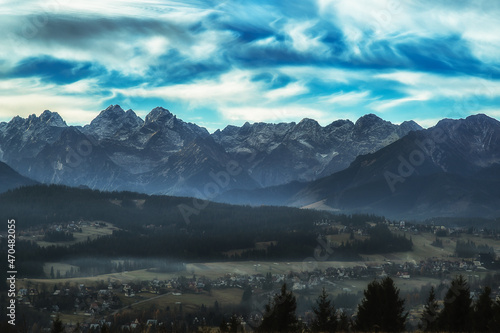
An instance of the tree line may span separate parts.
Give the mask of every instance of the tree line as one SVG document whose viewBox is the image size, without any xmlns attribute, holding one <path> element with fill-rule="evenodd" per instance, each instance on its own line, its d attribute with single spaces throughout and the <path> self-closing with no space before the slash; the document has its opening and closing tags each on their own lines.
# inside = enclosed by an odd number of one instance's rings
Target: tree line
<svg viewBox="0 0 500 333">
<path fill-rule="evenodd" d="M 364 292 L 364 297 L 358 306 L 356 315 L 348 318 L 345 313 L 337 310 L 325 289 L 317 299 L 316 304 L 313 308 L 314 318 L 308 323 L 300 322 L 295 313 L 297 304 L 296 299 L 292 292 L 287 289 L 287 285 L 283 284 L 280 293 L 274 295 L 273 299 L 266 305 L 261 324 L 258 328 L 258 332 L 345 332 L 349 331 L 362 332 L 402 332 L 406 330 L 406 324 L 409 312 L 405 310 L 405 300 L 399 296 L 399 290 L 389 276 L 379 281 L 374 279 L 367 287 Z M 491 297 L 491 287 L 485 287 L 475 302 L 471 298 L 469 286 L 463 276 L 459 274 L 452 282 L 441 303 L 437 300 L 434 288 L 431 289 L 420 320 L 419 328 L 426 332 L 500 332 L 500 301 L 493 301 Z"/>
<path fill-rule="evenodd" d="M 453 280 L 442 301 L 442 307 L 436 296 L 434 288 L 431 288 L 421 319 L 421 328 L 427 332 L 439 332 L 443 331 L 452 332 L 500 332 L 500 301 L 493 301 L 491 297 L 491 287 L 485 286 L 475 303 L 471 297 L 469 285 L 461 274 Z"/>
<path fill-rule="evenodd" d="M 110 259 L 127 258 L 164 258 L 178 262 L 232 260 L 300 260 L 313 254 L 318 244 L 317 236 L 324 231 L 315 225 L 319 221 L 333 221 L 352 226 L 363 225 L 368 221 L 383 222 L 385 218 L 372 215 L 334 215 L 330 213 L 296 208 L 263 206 L 259 207 L 239 206 L 211 203 L 191 217 L 187 224 L 179 209 L 179 205 L 192 205 L 194 199 L 165 196 L 157 196 L 128 192 L 106 192 L 55 185 L 37 185 L 9 191 L 0 195 L 0 215 L 9 213 L 9 218 L 15 217 L 20 231 L 35 226 L 67 223 L 80 220 L 109 222 L 120 228 L 111 235 L 70 245 L 40 247 L 35 242 L 18 240 L 17 246 L 23 277 L 44 277 L 43 262 L 90 262 L 89 258 L 105 260 L 93 268 L 80 267 L 80 273 L 103 274 L 119 269 L 110 263 Z M 372 231 L 369 239 L 344 243 L 336 248 L 331 260 L 361 260 L 359 253 L 384 253 L 390 251 L 405 251 L 411 249 L 411 241 L 401 236 L 395 236 L 381 222 Z M 73 239 L 72 233 L 59 233 L 48 231 L 44 240 L 65 242 Z M 267 249 L 254 249 L 256 242 L 273 242 Z M 246 249 L 238 254 L 227 254 L 236 249 Z M 0 248 L 5 248 L 7 243 L 0 241 Z"/>
</svg>

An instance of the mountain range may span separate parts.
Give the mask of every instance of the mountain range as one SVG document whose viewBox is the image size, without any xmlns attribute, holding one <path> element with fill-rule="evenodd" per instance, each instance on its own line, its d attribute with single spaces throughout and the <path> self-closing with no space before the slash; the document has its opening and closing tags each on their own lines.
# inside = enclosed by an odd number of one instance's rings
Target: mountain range
<svg viewBox="0 0 500 333">
<path fill-rule="evenodd" d="M 298 123 L 246 123 L 242 126 L 228 126 L 211 134 L 202 127 L 179 119 L 168 110 L 160 107 L 153 109 L 143 120 L 132 110 L 125 111 L 119 105 L 113 105 L 102 111 L 90 124 L 82 127 L 70 126 L 55 112 L 45 111 L 39 116 L 32 115 L 27 118 L 16 117 L 7 123 L 0 123 L 0 159 L 21 175 L 37 182 L 62 184 L 104 190 L 127 190 L 147 193 L 192 196 L 230 203 L 287 205 L 350 212 L 358 211 L 383 214 L 394 217 L 412 216 L 419 219 L 437 216 L 498 216 L 500 204 L 500 122 L 484 115 L 477 115 L 458 120 L 444 119 L 432 128 L 423 129 L 412 120 L 395 125 L 372 114 L 363 116 L 356 121 L 338 120 L 324 127 L 311 119 L 304 119 Z"/>
<path fill-rule="evenodd" d="M 284 184 L 293 181 L 311 181 L 346 168 L 358 155 L 373 152 L 399 139 L 411 131 L 422 129 L 414 122 L 406 122 L 400 125 L 394 125 L 374 115 L 363 116 L 355 124 L 348 120 L 339 120 L 325 127 L 320 126 L 315 120 L 305 119 L 298 123 L 267 124 L 263 123 L 245 124 L 241 127 L 229 126 L 212 134 L 198 125 L 184 122 L 164 108 L 156 107 L 143 120 L 131 110 L 124 111 L 119 105 L 113 105 L 102 111 L 89 125 L 81 127 L 68 126 L 56 112 L 44 111 L 39 117 L 32 115 L 27 118 L 15 117 L 9 123 L 0 123 L 0 160 L 6 163 L 23 175 L 43 183 L 54 183 L 75 186 L 83 185 L 101 190 L 128 190 L 158 194 L 170 194 L 192 196 L 203 196 L 207 190 L 230 165 L 239 171 L 233 174 L 220 190 L 241 189 L 252 189 Z"/>
<path fill-rule="evenodd" d="M 361 212 L 381 214 L 397 218 L 410 217 L 418 219 L 425 219 L 437 216 L 453 216 L 457 217 L 472 216 L 495 217 L 500 216 L 500 122 L 483 115 L 475 115 L 465 119 L 455 120 L 444 119 L 430 129 L 414 131 L 397 141 L 373 153 L 358 156 L 349 167 L 341 171 L 314 181 L 305 183 L 295 183 L 252 191 L 234 190 L 226 193 L 218 200 L 257 205 L 262 204 L 283 205 L 324 209 L 345 212 Z"/>
</svg>

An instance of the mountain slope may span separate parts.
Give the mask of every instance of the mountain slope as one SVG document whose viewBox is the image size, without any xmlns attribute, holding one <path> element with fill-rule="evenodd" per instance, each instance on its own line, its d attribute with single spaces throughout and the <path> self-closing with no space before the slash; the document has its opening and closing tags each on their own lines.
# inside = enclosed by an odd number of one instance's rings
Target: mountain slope
<svg viewBox="0 0 500 333">
<path fill-rule="evenodd" d="M 11 122 L 0 124 L 0 158 L 15 165 L 15 169 L 43 183 L 60 184 L 75 186 L 84 185 L 93 189 L 108 190 L 128 190 L 160 194 L 196 195 L 206 197 L 205 186 L 213 186 L 215 175 L 220 175 L 232 161 L 222 147 L 212 139 L 207 130 L 194 124 L 184 122 L 164 108 L 158 107 L 152 110 L 143 120 L 131 110 L 125 111 L 118 105 L 113 105 L 102 111 L 88 126 L 80 127 L 67 126 L 57 113 L 46 111 L 39 117 L 33 115 L 26 119 L 16 117 Z M 244 169 L 240 168 L 238 174 L 233 174 L 220 191 L 236 187 L 251 188 L 259 187 L 248 175 Z"/>
<path fill-rule="evenodd" d="M 38 183 L 30 179 L 21 175 L 14 170 L 6 164 L 0 161 L 0 193 L 23 186 L 34 185 Z"/>
<path fill-rule="evenodd" d="M 22 168 L 25 159 L 33 158 L 47 145 L 54 143 L 60 136 L 63 131 L 67 126 L 63 119 L 56 113 L 46 110 L 38 117 L 34 114 L 25 119 L 20 117 L 15 117 L 8 123 L 2 123 L 0 127 L 0 160 L 6 162 L 16 170 Z"/>
<path fill-rule="evenodd" d="M 166 193 L 176 195 L 184 195 L 207 199 L 211 199 L 217 195 L 225 191 L 236 188 L 240 188 L 253 189 L 259 186 L 235 161 L 231 160 L 224 150 L 209 137 L 205 139 L 197 138 L 186 145 L 179 151 L 170 156 L 168 162 L 160 165 L 148 173 L 141 175 L 141 179 L 148 184 L 148 191 L 154 193 Z M 168 187 L 168 192 L 164 191 Z"/>
<path fill-rule="evenodd" d="M 46 146 L 32 159 L 27 161 L 25 165 L 30 167 L 26 172 L 36 179 L 44 183 L 53 184 L 62 184 L 72 186 L 77 186 L 84 185 L 92 188 L 111 191 L 127 189 L 140 191 L 140 187 L 135 185 L 132 175 L 115 163 L 108 157 L 106 148 L 94 141 L 88 136 L 84 134 L 77 128 L 73 127 L 69 127 L 63 131 L 59 139 L 51 145 Z"/>
<path fill-rule="evenodd" d="M 233 202 L 247 201 L 256 204 L 264 203 L 259 198 L 269 199 L 268 203 L 315 207 L 320 206 L 347 212 L 372 212 L 393 217 L 421 219 L 434 216 L 497 216 L 500 212 L 500 122 L 483 115 L 478 115 L 459 120 L 443 120 L 431 129 L 413 132 L 377 152 L 360 156 L 346 169 L 316 181 L 300 184 L 293 184 L 250 192 L 233 192 L 219 198 L 224 201 Z"/>
<path fill-rule="evenodd" d="M 229 155 L 247 169 L 255 180 L 262 186 L 271 186 L 287 183 L 295 180 L 302 181 L 308 181 L 323 177 L 346 168 L 358 155 L 373 152 L 397 140 L 413 130 L 421 130 L 420 126 L 413 122 L 406 122 L 398 126 L 371 114 L 361 117 L 355 124 L 348 120 L 338 120 L 325 127 L 320 126 L 314 119 L 304 119 L 298 123 L 286 123 L 276 124 L 256 123 L 252 125 L 247 123 L 241 127 L 229 126 L 221 131 L 217 131 L 212 135 L 217 142 L 221 144 Z"/>
</svg>

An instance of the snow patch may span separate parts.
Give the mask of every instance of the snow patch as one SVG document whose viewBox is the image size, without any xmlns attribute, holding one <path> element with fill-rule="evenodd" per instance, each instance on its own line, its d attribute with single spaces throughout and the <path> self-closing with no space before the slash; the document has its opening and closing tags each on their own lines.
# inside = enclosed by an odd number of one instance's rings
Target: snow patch
<svg viewBox="0 0 500 333">
<path fill-rule="evenodd" d="M 155 164 L 151 160 L 145 159 L 137 156 L 124 154 L 125 153 L 115 153 L 110 156 L 110 159 L 116 164 L 122 167 L 129 172 L 133 174 L 139 174 L 148 172 L 154 170 Z"/>
<path fill-rule="evenodd" d="M 306 141 L 302 139 L 298 141 L 300 142 L 300 143 L 307 147 L 311 149 L 314 149 L 314 147 Z"/>
<path fill-rule="evenodd" d="M 63 166 L 64 166 L 62 162 L 59 160 L 55 162 L 54 165 L 54 169 L 59 171 L 63 170 Z"/>
<path fill-rule="evenodd" d="M 282 144 L 279 143 L 274 143 L 268 147 L 267 152 L 268 154 L 274 150 Z"/>
</svg>

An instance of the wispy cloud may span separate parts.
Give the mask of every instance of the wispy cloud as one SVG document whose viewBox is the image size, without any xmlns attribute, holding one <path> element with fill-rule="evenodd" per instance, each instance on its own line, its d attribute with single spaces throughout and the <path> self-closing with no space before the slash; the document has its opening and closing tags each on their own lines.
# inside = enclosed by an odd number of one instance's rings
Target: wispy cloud
<svg viewBox="0 0 500 333">
<path fill-rule="evenodd" d="M 329 96 L 326 96 L 325 101 L 326 103 L 335 104 L 345 104 L 349 105 L 356 104 L 364 100 L 369 96 L 369 92 L 368 91 L 358 92 L 353 91 L 345 93 L 343 92 L 333 94 Z"/>
<path fill-rule="evenodd" d="M 50 108 L 59 112 L 64 119 L 68 119 L 75 124 L 82 124 L 89 123 L 95 116 L 96 110 L 100 109 L 104 98 L 95 90 L 99 88 L 94 80 L 84 80 L 65 85 L 44 84 L 38 79 L 24 78 L 14 79 L 0 80 L 0 121 L 8 121 L 15 116 L 20 115 L 38 114 L 42 111 L 49 108 L 44 106 L 50 106 Z"/>
<path fill-rule="evenodd" d="M 282 122 L 293 121 L 297 119 L 307 118 L 318 119 L 324 118 L 324 111 L 298 106 L 284 107 L 270 107 L 248 106 L 243 106 L 241 107 L 222 107 L 221 111 L 224 115 L 226 119 L 240 123 L 241 121 L 260 122 Z"/>
<path fill-rule="evenodd" d="M 0 29 L 6 33 L 0 48 L 0 99 L 2 120 L 16 114 L 25 115 L 47 109 L 62 112 L 70 124 L 88 120 L 108 103 L 121 103 L 140 110 L 159 103 L 191 121 L 201 119 L 212 127 L 218 123 L 222 128 L 230 121 L 297 121 L 304 117 L 317 118 L 327 122 L 346 116 L 356 118 L 368 112 L 382 112 L 386 119 L 396 121 L 415 118 L 424 124 L 455 113 L 459 116 L 484 109 L 498 118 L 495 106 L 500 100 L 500 29 L 500 3 L 493 1 L 480 2 L 415 0 L 402 2 L 381 0 L 326 0 L 287 2 L 255 0 L 245 2 L 200 0 L 180 1 L 150 0 L 144 1 L 124 0 L 72 2 L 57 0 L 28 0 L 24 1 L 3 1 L 0 16 Z M 449 108 L 461 111 L 450 113 Z"/>
</svg>

